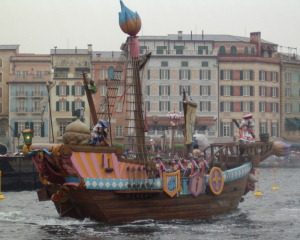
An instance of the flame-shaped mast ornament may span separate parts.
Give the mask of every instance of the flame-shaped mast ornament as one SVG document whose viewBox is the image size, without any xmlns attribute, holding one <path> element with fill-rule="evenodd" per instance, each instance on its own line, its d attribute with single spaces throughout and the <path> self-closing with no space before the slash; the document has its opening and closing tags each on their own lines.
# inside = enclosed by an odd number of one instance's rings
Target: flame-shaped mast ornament
<svg viewBox="0 0 300 240">
<path fill-rule="evenodd" d="M 127 34 L 131 36 L 136 36 L 140 30 L 141 28 L 141 20 L 139 14 L 136 12 L 134 12 L 125 6 L 122 0 L 120 0 L 121 10 L 121 12 L 119 12 L 119 24 L 122 31 Z"/>
</svg>

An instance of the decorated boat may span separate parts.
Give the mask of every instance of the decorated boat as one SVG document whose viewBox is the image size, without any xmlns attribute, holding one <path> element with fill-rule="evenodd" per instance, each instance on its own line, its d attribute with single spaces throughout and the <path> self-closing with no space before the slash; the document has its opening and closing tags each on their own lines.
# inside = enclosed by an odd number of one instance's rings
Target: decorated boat
<svg viewBox="0 0 300 240">
<path fill-rule="evenodd" d="M 152 54 L 140 55 L 137 34 L 141 27 L 141 20 L 138 14 L 128 9 L 121 0 L 121 11 L 119 15 L 120 28 L 130 36 L 122 46 L 124 60 L 126 64 L 125 74 L 115 74 L 119 76 L 125 76 L 124 99 L 128 108 L 126 118 L 128 128 L 127 133 L 134 141 L 132 155 L 124 154 L 124 149 L 112 145 L 110 130 L 117 86 L 123 82 L 118 79 L 111 79 L 107 85 L 107 94 L 104 101 L 105 111 L 97 112 L 93 103 L 92 93 L 96 91 L 93 82 L 88 80 L 86 75 L 83 71 L 83 80 L 89 104 L 94 125 L 101 124 L 94 130 L 98 133 L 91 138 L 90 129 L 79 119 L 68 125 L 63 138 L 64 144 L 32 144 L 32 132 L 29 128 L 23 131 L 25 142 L 23 150 L 24 154 L 31 157 L 39 173 L 44 187 L 38 191 L 39 200 L 52 200 L 60 217 L 70 217 L 80 219 L 89 218 L 97 221 L 119 223 L 147 219 L 160 220 L 183 219 L 207 219 L 235 210 L 246 193 L 253 188 L 254 182 L 253 177 L 254 173 L 253 166 L 273 154 L 284 155 L 283 145 L 268 141 L 245 143 L 236 142 L 228 143 L 214 143 L 204 149 L 203 154 L 210 167 L 204 172 L 197 171 L 193 174 L 186 176 L 168 167 L 160 175 L 156 162 L 148 156 L 145 141 L 145 132 L 147 128 L 143 106 L 141 72 Z M 186 155 L 192 150 L 192 136 L 195 114 L 196 104 L 189 101 L 184 96 L 183 101 L 186 126 L 185 133 L 187 150 Z"/>
</svg>

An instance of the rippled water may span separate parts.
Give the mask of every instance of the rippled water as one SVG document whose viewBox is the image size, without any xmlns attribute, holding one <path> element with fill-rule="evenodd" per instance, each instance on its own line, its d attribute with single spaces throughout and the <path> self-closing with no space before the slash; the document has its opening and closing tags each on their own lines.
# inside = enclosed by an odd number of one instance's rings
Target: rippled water
<svg viewBox="0 0 300 240">
<path fill-rule="evenodd" d="M 72 240 L 79 239 L 83 240 L 90 239 L 136 240 L 149 239 L 182 239 L 186 240 L 195 239 L 208 239 L 215 240 L 240 239 L 289 240 L 300 239 L 300 184 L 299 177 L 300 169 L 277 169 L 276 181 L 274 184 L 274 172 L 272 168 L 261 169 L 259 185 L 259 188 L 263 195 L 262 197 L 257 197 L 251 192 L 245 197 L 245 201 L 241 203 L 238 209 L 230 214 L 207 221 L 182 221 L 176 220 L 168 222 L 155 222 L 151 220 L 140 221 L 127 224 L 111 225 L 94 222 L 87 219 L 83 221 L 76 220 L 68 218 L 59 218 L 51 201 L 39 202 L 35 191 L 17 192 L 3 192 L 5 199 L 0 201 L 0 238 L 4 240 L 17 239 L 32 239 L 55 239 Z M 271 190 L 274 185 L 279 187 L 278 191 Z"/>
</svg>

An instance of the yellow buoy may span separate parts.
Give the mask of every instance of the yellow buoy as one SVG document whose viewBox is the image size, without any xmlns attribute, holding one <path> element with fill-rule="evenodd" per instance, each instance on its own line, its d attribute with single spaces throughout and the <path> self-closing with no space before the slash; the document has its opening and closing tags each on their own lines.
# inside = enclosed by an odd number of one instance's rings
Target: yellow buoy
<svg viewBox="0 0 300 240">
<path fill-rule="evenodd" d="M 260 170 L 259 169 L 257 170 L 258 174 L 257 188 L 257 190 L 254 194 L 254 196 L 262 196 L 262 193 L 259 189 L 259 180 Z"/>
<path fill-rule="evenodd" d="M 273 190 L 279 190 L 279 188 L 280 187 L 276 186 L 276 168 L 274 168 L 274 185 L 272 189 Z"/>
<path fill-rule="evenodd" d="M 2 175 L 2 171 L 0 171 L 0 200 L 4 199 L 5 198 L 2 194 L 1 189 L 1 181 Z"/>
</svg>

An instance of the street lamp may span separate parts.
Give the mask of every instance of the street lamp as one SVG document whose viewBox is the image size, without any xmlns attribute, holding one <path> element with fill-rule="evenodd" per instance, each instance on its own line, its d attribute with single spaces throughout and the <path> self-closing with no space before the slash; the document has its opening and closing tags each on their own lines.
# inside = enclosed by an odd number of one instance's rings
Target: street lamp
<svg viewBox="0 0 300 240">
<path fill-rule="evenodd" d="M 29 147 L 30 149 L 31 143 L 32 145 L 32 140 L 34 131 L 30 129 L 29 130 L 28 124 L 25 129 L 22 131 L 23 139 L 24 137 L 24 142 L 28 149 Z"/>
<path fill-rule="evenodd" d="M 175 156 L 174 155 L 174 135 L 175 127 L 178 127 L 181 116 L 180 114 L 181 114 L 180 112 L 178 113 L 175 112 L 175 109 L 173 113 L 168 113 L 168 115 L 167 115 L 169 120 L 172 132 L 171 143 L 171 157 Z"/>
</svg>

